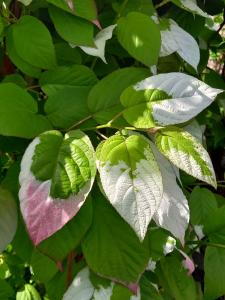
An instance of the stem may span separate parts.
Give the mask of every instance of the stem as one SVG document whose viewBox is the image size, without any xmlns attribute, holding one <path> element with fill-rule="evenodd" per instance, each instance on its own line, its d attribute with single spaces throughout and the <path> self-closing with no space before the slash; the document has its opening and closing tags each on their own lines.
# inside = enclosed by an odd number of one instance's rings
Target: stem
<svg viewBox="0 0 225 300">
<path fill-rule="evenodd" d="M 155 6 L 155 9 L 157 9 L 169 3 L 171 1 L 169 0 L 163 0 L 162 2 Z"/>
<path fill-rule="evenodd" d="M 92 118 L 92 115 L 90 115 L 86 117 L 76 123 L 66 130 L 67 131 L 69 131 L 81 124 L 86 121 Z"/>
<path fill-rule="evenodd" d="M 75 252 L 73 250 L 72 252 L 68 254 L 67 261 L 67 288 L 69 287 L 73 279 L 73 264 L 75 256 Z"/>
<path fill-rule="evenodd" d="M 91 70 L 93 70 L 97 62 L 98 58 L 99 57 L 95 57 L 92 62 L 91 66 L 90 67 Z"/>
</svg>

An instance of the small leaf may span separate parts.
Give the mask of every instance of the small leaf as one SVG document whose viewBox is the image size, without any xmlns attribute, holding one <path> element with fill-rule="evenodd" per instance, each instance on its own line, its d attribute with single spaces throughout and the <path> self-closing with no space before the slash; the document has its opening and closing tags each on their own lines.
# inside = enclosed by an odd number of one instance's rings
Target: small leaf
<svg viewBox="0 0 225 300">
<path fill-rule="evenodd" d="M 180 239 L 181 243 L 184 244 L 185 232 L 188 226 L 189 220 L 189 209 L 187 200 L 181 189 L 178 185 L 176 181 L 176 175 L 174 171 L 173 167 L 156 148 L 151 142 L 151 147 L 161 172 L 163 183 L 163 194 L 162 199 L 160 205 L 155 214 L 153 218 L 156 223 L 160 226 L 171 232 L 176 238 Z"/>
<path fill-rule="evenodd" d="M 162 26 L 161 35 L 162 43 L 161 45 L 160 56 L 167 56 L 175 52 L 177 52 L 180 56 L 183 59 L 189 64 L 196 70 L 200 60 L 200 51 L 197 43 L 195 39 L 187 32 L 180 27 L 174 20 L 170 19 L 168 19 L 168 26 Z M 162 20 L 165 22 L 166 18 Z"/>
<path fill-rule="evenodd" d="M 88 101 L 88 106 L 95 120 L 101 124 L 104 124 L 111 120 L 116 114 L 122 110 L 122 106 L 119 100 L 120 96 L 124 89 L 133 84 L 143 79 L 149 75 L 149 71 L 147 69 L 130 67 L 130 68 L 119 69 L 119 70 L 113 72 L 98 82 L 92 89 L 89 94 Z"/>
<path fill-rule="evenodd" d="M 125 17 L 120 18 L 118 22 L 117 32 L 119 41 L 122 46 L 127 50 L 129 54 L 139 61 L 148 66 L 151 66 L 157 64 L 160 48 L 160 34 L 159 27 L 151 18 L 144 14 L 136 12 L 131 12 Z"/>
<path fill-rule="evenodd" d="M 144 136 L 133 134 L 129 136 L 125 136 L 118 134 L 111 137 L 101 144 L 97 149 L 98 169 L 99 169 L 101 181 L 104 191 L 110 202 L 122 217 L 127 221 L 137 234 L 140 239 L 143 240 L 145 236 L 148 226 L 153 216 L 160 204 L 162 196 L 162 178 L 157 164 L 154 158 L 149 142 Z"/>
<path fill-rule="evenodd" d="M 21 290 L 17 292 L 16 296 L 16 300 L 41 300 L 41 298 L 38 292 L 35 288 L 35 287 L 30 284 L 25 284 L 24 288 Z"/>
<path fill-rule="evenodd" d="M 209 300 L 216 299 L 225 294 L 225 270 L 223 266 L 224 266 L 225 262 L 225 249 L 214 247 L 207 246 L 205 256 L 204 263 L 204 267 L 205 275 L 204 279 L 205 291 L 204 298 L 205 300 Z"/>
<path fill-rule="evenodd" d="M 147 240 L 141 243 L 131 228 L 118 214 L 98 190 L 94 190 L 93 206 L 93 222 L 91 227 L 83 240 L 82 245 L 83 252 L 88 265 L 94 272 L 102 276 L 110 279 L 122 281 L 124 284 L 128 285 L 137 281 L 140 275 L 144 270 L 147 264 L 149 258 Z"/>
<path fill-rule="evenodd" d="M 137 91 L 143 91 L 154 90 L 156 89 L 165 92 L 170 98 L 161 101 L 153 102 L 151 106 L 153 118 L 158 124 L 165 125 L 169 125 L 183 123 L 193 118 L 208 106 L 213 103 L 213 101 L 219 93 L 224 92 L 221 90 L 212 88 L 203 82 L 189 75 L 176 72 L 161 74 L 150 77 L 140 82 L 133 87 Z"/>
<path fill-rule="evenodd" d="M 30 237 L 36 246 L 43 240 L 49 237 L 63 227 L 70 219 L 76 215 L 83 204 L 92 186 L 96 172 L 95 167 L 94 150 L 88 137 L 78 130 L 69 132 L 63 137 L 60 132 L 56 131 L 46 132 L 35 139 L 28 147 L 23 157 L 21 165 L 20 182 L 21 187 L 19 194 L 21 209 Z"/>
<path fill-rule="evenodd" d="M 13 43 L 17 53 L 21 59 L 25 61 L 35 67 L 45 69 L 50 69 L 55 67 L 56 63 L 55 52 L 54 47 L 50 33 L 45 25 L 38 19 L 32 16 L 27 15 L 20 18 L 18 22 L 12 25 L 11 26 Z"/>
<path fill-rule="evenodd" d="M 15 201 L 10 192 L 0 187 L 0 253 L 4 250 L 13 239 L 14 236 L 16 232 L 17 226 L 17 209 Z"/>
<path fill-rule="evenodd" d="M 192 13 L 198 14 L 199 15 L 203 17 L 210 18 L 210 16 L 199 8 L 197 5 L 196 0 L 171 0 L 172 2 L 183 9 L 184 9 Z"/>
<path fill-rule="evenodd" d="M 54 6 L 50 6 L 49 9 L 50 16 L 58 33 L 62 38 L 68 42 L 76 45 L 85 46 L 94 46 L 94 42 L 93 37 L 94 29 L 93 24 L 79 17 L 70 14 Z"/>
<path fill-rule="evenodd" d="M 30 5 L 33 0 L 20 0 L 18 1 L 22 3 L 26 6 Z"/>
<path fill-rule="evenodd" d="M 209 216 L 216 211 L 217 207 L 217 202 L 215 197 L 213 193 L 209 190 L 205 188 L 195 187 L 190 196 L 190 200 L 189 202 L 191 214 L 191 221 L 193 225 L 203 225 L 207 224 Z"/>
<path fill-rule="evenodd" d="M 103 60 L 104 63 L 107 63 L 105 57 L 105 47 L 106 41 L 112 38 L 113 30 L 115 29 L 116 25 L 112 25 L 105 28 L 98 33 L 94 39 L 94 41 L 95 47 L 86 47 L 82 46 L 80 47 L 86 54 L 94 56 L 99 57 Z"/>
<path fill-rule="evenodd" d="M 8 136 L 12 136 L 28 138 L 32 138 L 44 131 L 51 129 L 51 125 L 45 116 L 38 114 L 38 107 L 35 101 L 26 91 L 15 84 L 11 83 L 0 84 L 0 134 Z"/>
<path fill-rule="evenodd" d="M 215 175 L 211 160 L 207 152 L 197 139 L 181 129 L 174 127 L 170 127 L 160 130 L 156 135 L 156 145 L 160 152 L 166 156 L 174 165 L 183 170 L 188 174 L 213 186 L 215 188 L 217 184 Z"/>
</svg>

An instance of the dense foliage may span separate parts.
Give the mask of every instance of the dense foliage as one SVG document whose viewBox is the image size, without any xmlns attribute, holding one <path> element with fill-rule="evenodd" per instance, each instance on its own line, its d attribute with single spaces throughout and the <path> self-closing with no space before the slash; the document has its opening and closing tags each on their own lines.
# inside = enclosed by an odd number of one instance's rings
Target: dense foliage
<svg viewBox="0 0 225 300">
<path fill-rule="evenodd" d="M 224 0 L 93 0 L 0 0 L 1 15 L 0 20 L 1 53 L 0 60 L 0 249 L 0 300 L 73 300 L 201 300 L 214 300 L 225 295 L 225 189 L 224 173 L 225 169 L 224 74 Z"/>
</svg>

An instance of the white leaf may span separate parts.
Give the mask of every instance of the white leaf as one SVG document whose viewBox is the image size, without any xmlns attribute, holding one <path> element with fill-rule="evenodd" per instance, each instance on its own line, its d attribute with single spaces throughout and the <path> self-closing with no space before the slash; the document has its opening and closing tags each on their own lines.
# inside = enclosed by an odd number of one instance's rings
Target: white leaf
<svg viewBox="0 0 225 300">
<path fill-rule="evenodd" d="M 70 286 L 66 292 L 63 297 L 63 300 L 90 300 L 92 297 L 94 293 L 94 288 L 89 278 L 89 269 L 86 267 L 78 273 Z"/>
<path fill-rule="evenodd" d="M 203 137 L 204 131 L 204 127 L 200 126 L 198 122 L 195 120 L 192 121 L 192 122 L 184 127 L 183 126 L 183 130 L 187 131 L 189 133 L 193 136 L 201 142 L 199 143 L 203 143 Z"/>
<path fill-rule="evenodd" d="M 196 2 L 196 0 L 174 0 L 176 1 L 171 0 L 176 4 L 180 6 L 180 7 L 185 9 L 191 12 L 207 18 L 211 17 L 210 16 L 199 8 Z"/>
<path fill-rule="evenodd" d="M 142 90 L 155 89 L 162 90 L 169 95 L 168 99 L 160 101 L 152 102 L 152 113 L 155 121 L 162 125 L 169 125 L 183 123 L 193 118 L 197 115 L 208 106 L 210 105 L 219 93 L 223 92 L 223 90 L 212 88 L 203 82 L 189 75 L 177 72 L 171 72 L 173 73 L 168 73 L 156 75 L 148 78 L 140 82 L 133 87 L 136 91 Z"/>
<path fill-rule="evenodd" d="M 160 172 L 153 155 L 148 139 L 141 135 L 133 134 L 127 137 L 118 134 L 113 136 L 101 144 L 97 150 L 97 156 L 99 161 L 98 166 L 103 189 L 109 200 L 114 207 L 118 212 L 131 226 L 135 231 L 140 239 L 143 240 L 145 236 L 149 223 L 160 203 L 162 195 L 162 180 Z"/>
<path fill-rule="evenodd" d="M 91 47 L 87 47 L 81 46 L 80 47 L 83 51 L 89 55 L 99 57 L 104 61 L 102 62 L 107 63 L 105 57 L 105 47 L 106 41 L 112 38 L 113 31 L 117 25 L 110 25 L 98 33 L 95 38 L 94 41 L 96 48 Z"/>
<path fill-rule="evenodd" d="M 155 156 L 161 172 L 163 181 L 163 194 L 161 203 L 154 216 L 154 220 L 158 225 L 171 232 L 176 238 L 180 239 L 181 243 L 184 244 L 184 240 L 185 232 L 188 226 L 189 220 L 189 209 L 187 200 L 181 189 L 178 185 L 176 181 L 176 175 L 173 168 L 167 159 L 156 149 L 155 145 L 151 143 L 151 145 L 154 155 Z"/>
<path fill-rule="evenodd" d="M 195 69 L 197 70 L 197 67 L 199 63 L 200 59 L 200 53 L 198 45 L 195 39 L 187 32 L 180 27 L 176 22 L 171 19 L 169 19 L 169 27 L 166 29 L 161 31 L 161 37 L 162 41 L 160 53 L 160 56 L 166 56 L 171 54 L 175 52 L 177 52 L 180 56 L 183 59 Z"/>
<path fill-rule="evenodd" d="M 11 193 L 6 190 L 2 188 L 0 188 L 0 253 L 5 250 L 5 249 L 12 240 L 16 232 L 17 226 L 17 209 L 16 204 Z"/>
<path fill-rule="evenodd" d="M 112 286 L 107 287 L 103 288 L 105 287 L 100 287 L 99 289 L 95 289 L 93 297 L 93 300 L 110 300 L 112 295 L 113 289 L 113 284 L 110 285 Z"/>
</svg>

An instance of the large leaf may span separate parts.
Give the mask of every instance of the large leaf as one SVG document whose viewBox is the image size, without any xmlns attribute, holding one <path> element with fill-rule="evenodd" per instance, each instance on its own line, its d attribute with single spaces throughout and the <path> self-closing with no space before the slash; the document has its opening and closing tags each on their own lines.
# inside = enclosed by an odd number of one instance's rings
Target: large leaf
<svg viewBox="0 0 225 300">
<path fill-rule="evenodd" d="M 95 2 L 94 0 L 62 0 L 46 0 L 50 3 L 53 4 L 58 7 L 68 12 L 86 19 L 90 20 L 94 21 L 93 20 L 97 19 L 97 11 L 96 7 Z"/>
<path fill-rule="evenodd" d="M 199 8 L 196 2 L 196 0 L 172 0 L 172 2 L 183 9 L 187 10 L 188 11 L 199 15 L 207 18 L 210 17 L 210 16 Z"/>
<path fill-rule="evenodd" d="M 26 91 L 15 84 L 11 83 L 5 83 L 0 85 L 0 134 L 10 136 L 22 137 L 27 138 L 32 138 L 44 131 L 51 129 L 51 125 L 45 116 L 38 114 L 38 107 L 35 101 Z"/>
<path fill-rule="evenodd" d="M 157 147 L 161 153 L 165 155 L 174 165 L 183 170 L 190 175 L 198 179 L 206 182 L 211 185 L 215 187 L 217 186 L 215 175 L 210 157 L 204 147 L 200 144 L 198 140 L 186 132 L 181 129 L 174 127 L 170 127 L 160 130 L 156 135 L 156 143 Z"/>
<path fill-rule="evenodd" d="M 119 100 L 120 96 L 124 89 L 133 84 L 143 79 L 149 75 L 148 69 L 131 67 L 118 70 L 113 72 L 104 78 L 95 85 L 90 92 L 88 99 L 88 106 L 96 121 L 102 124 L 106 123 L 111 120 L 114 116 L 122 110 L 122 107 Z"/>
<path fill-rule="evenodd" d="M 205 256 L 204 262 L 205 278 L 204 276 L 205 292 L 204 299 L 207 300 L 213 300 L 225 294 L 225 270 L 223 266 L 224 266 L 225 262 L 225 249 L 214 247 L 207 246 Z"/>
<path fill-rule="evenodd" d="M 161 45 L 160 56 L 166 56 L 171 54 L 177 52 L 180 56 L 184 60 L 197 70 L 198 65 L 200 60 L 200 51 L 197 43 L 195 39 L 187 32 L 180 27 L 174 20 L 170 19 L 168 20 L 164 19 L 161 22 L 161 37 L 162 41 Z"/>
<path fill-rule="evenodd" d="M 223 91 L 221 90 L 212 88 L 203 82 L 191 76 L 181 73 L 172 72 L 174 73 L 168 73 L 156 75 L 148 78 L 140 82 L 133 87 L 134 93 L 139 94 L 138 100 L 134 101 L 129 104 L 129 98 L 124 105 L 131 108 L 136 105 L 136 113 L 135 118 L 144 124 L 146 122 L 146 118 L 153 118 L 153 120 L 159 124 L 164 125 L 183 123 L 193 118 L 213 102 L 217 95 Z M 152 117 L 149 111 L 149 109 L 152 113 Z M 142 91 L 143 96 L 140 95 Z M 146 126 L 148 129 L 148 124 Z"/>
<path fill-rule="evenodd" d="M 152 152 L 149 141 L 144 136 L 138 135 L 122 135 L 118 134 L 111 137 L 100 145 L 97 150 L 98 167 L 100 174 L 101 181 L 104 191 L 110 202 L 119 213 L 131 226 L 142 241 L 144 238 L 150 221 L 160 204 L 163 192 L 162 179 L 159 169 Z"/>
<path fill-rule="evenodd" d="M 77 247 L 89 228 L 92 222 L 92 199 L 87 199 L 75 217 L 74 217 L 62 228 L 50 237 L 42 242 L 38 245 L 38 249 L 43 253 L 49 257 L 50 257 L 55 261 L 62 261 L 71 251 Z"/>
<path fill-rule="evenodd" d="M 35 139 L 28 147 L 23 157 L 21 165 L 20 182 L 21 187 L 19 193 L 21 209 L 30 236 L 35 245 L 39 244 L 43 240 L 49 237 L 64 226 L 71 218 L 75 216 L 84 202 L 92 186 L 96 172 L 95 165 L 94 150 L 88 137 L 78 130 L 69 132 L 63 137 L 61 133 L 57 131 L 51 131 L 44 133 Z"/>
<path fill-rule="evenodd" d="M 15 293 L 13 289 L 9 283 L 7 281 L 0 279 L 0 298 L 1 300 L 10 299 L 15 299 Z"/>
<path fill-rule="evenodd" d="M 19 290 L 16 295 L 16 300 L 41 300 L 41 298 L 38 292 L 34 286 L 30 284 L 25 284 L 23 288 L 24 289 Z"/>
<path fill-rule="evenodd" d="M 217 203 L 216 198 L 213 193 L 209 190 L 205 188 L 195 187 L 190 196 L 190 201 L 189 201 L 191 216 L 191 223 L 194 225 L 200 225 L 204 226 L 207 223 L 209 216 L 215 212 L 217 208 Z"/>
<path fill-rule="evenodd" d="M 163 287 L 170 295 L 172 299 L 179 300 L 191 300 L 189 299 L 198 300 L 197 294 L 197 290 L 193 278 L 187 274 L 187 269 L 186 271 L 183 265 L 182 265 L 178 255 L 174 254 L 172 256 L 168 256 L 160 260 L 160 264 L 157 269 L 156 272 L 161 283 Z"/>
<path fill-rule="evenodd" d="M 79 17 L 70 14 L 54 6 L 50 6 L 49 10 L 50 16 L 58 33 L 62 38 L 70 43 L 77 45 L 86 46 L 94 46 L 93 36 L 94 30 L 93 24 Z"/>
<path fill-rule="evenodd" d="M 79 65 L 71 65 L 69 66 L 61 66 L 49 71 L 43 72 L 40 78 L 39 82 L 43 90 L 48 96 L 52 95 L 61 89 L 69 87 L 84 88 L 90 89 L 94 85 L 98 82 L 96 76 L 92 70 L 85 66 Z"/>
<path fill-rule="evenodd" d="M 147 241 L 141 244 L 137 237 L 130 227 L 117 213 L 104 197 L 99 192 L 95 190 L 95 195 L 93 202 L 94 207 L 93 212 L 94 213 L 92 226 L 85 237 L 82 243 L 82 247 L 85 258 L 88 264 L 93 271 L 102 276 L 109 278 L 113 278 L 128 284 L 137 281 L 140 275 L 144 270 L 147 264 L 149 258 L 148 252 Z"/>
<path fill-rule="evenodd" d="M 176 175 L 173 167 L 154 146 L 155 145 L 151 144 L 152 149 L 155 157 L 159 166 L 161 172 L 163 183 L 163 194 L 161 202 L 159 207 L 156 211 L 154 217 L 155 222 L 160 226 L 168 230 L 169 231 L 184 244 L 185 229 L 187 229 L 189 221 L 189 209 L 187 200 L 181 189 L 178 185 L 176 181 Z"/>
<path fill-rule="evenodd" d="M 12 241 L 17 229 L 17 209 L 15 201 L 10 192 L 0 187 L 0 254 L 6 248 L 8 244 Z"/>
<path fill-rule="evenodd" d="M 138 12 L 131 12 L 125 17 L 120 18 L 118 22 L 117 32 L 119 41 L 122 46 L 127 50 L 129 54 L 139 61 L 148 66 L 155 65 L 157 62 L 159 54 L 161 41 L 160 36 L 159 25 L 155 24 L 153 20 L 146 15 Z"/>
<path fill-rule="evenodd" d="M 35 67 L 45 69 L 50 69 L 55 67 L 56 63 L 55 52 L 54 47 L 50 33 L 45 25 L 41 21 L 36 18 L 32 16 L 24 16 L 19 19 L 19 21 L 11 26 L 13 43 L 17 53 L 21 59 L 25 61 Z"/>
<path fill-rule="evenodd" d="M 14 42 L 13 33 L 12 27 L 9 27 L 7 31 L 6 38 L 6 47 L 8 55 L 11 60 L 19 70 L 20 70 L 24 73 L 32 77 L 38 78 L 39 77 L 41 72 L 40 68 L 38 68 L 30 64 L 21 57 L 20 56 L 18 53 Z"/>
</svg>

